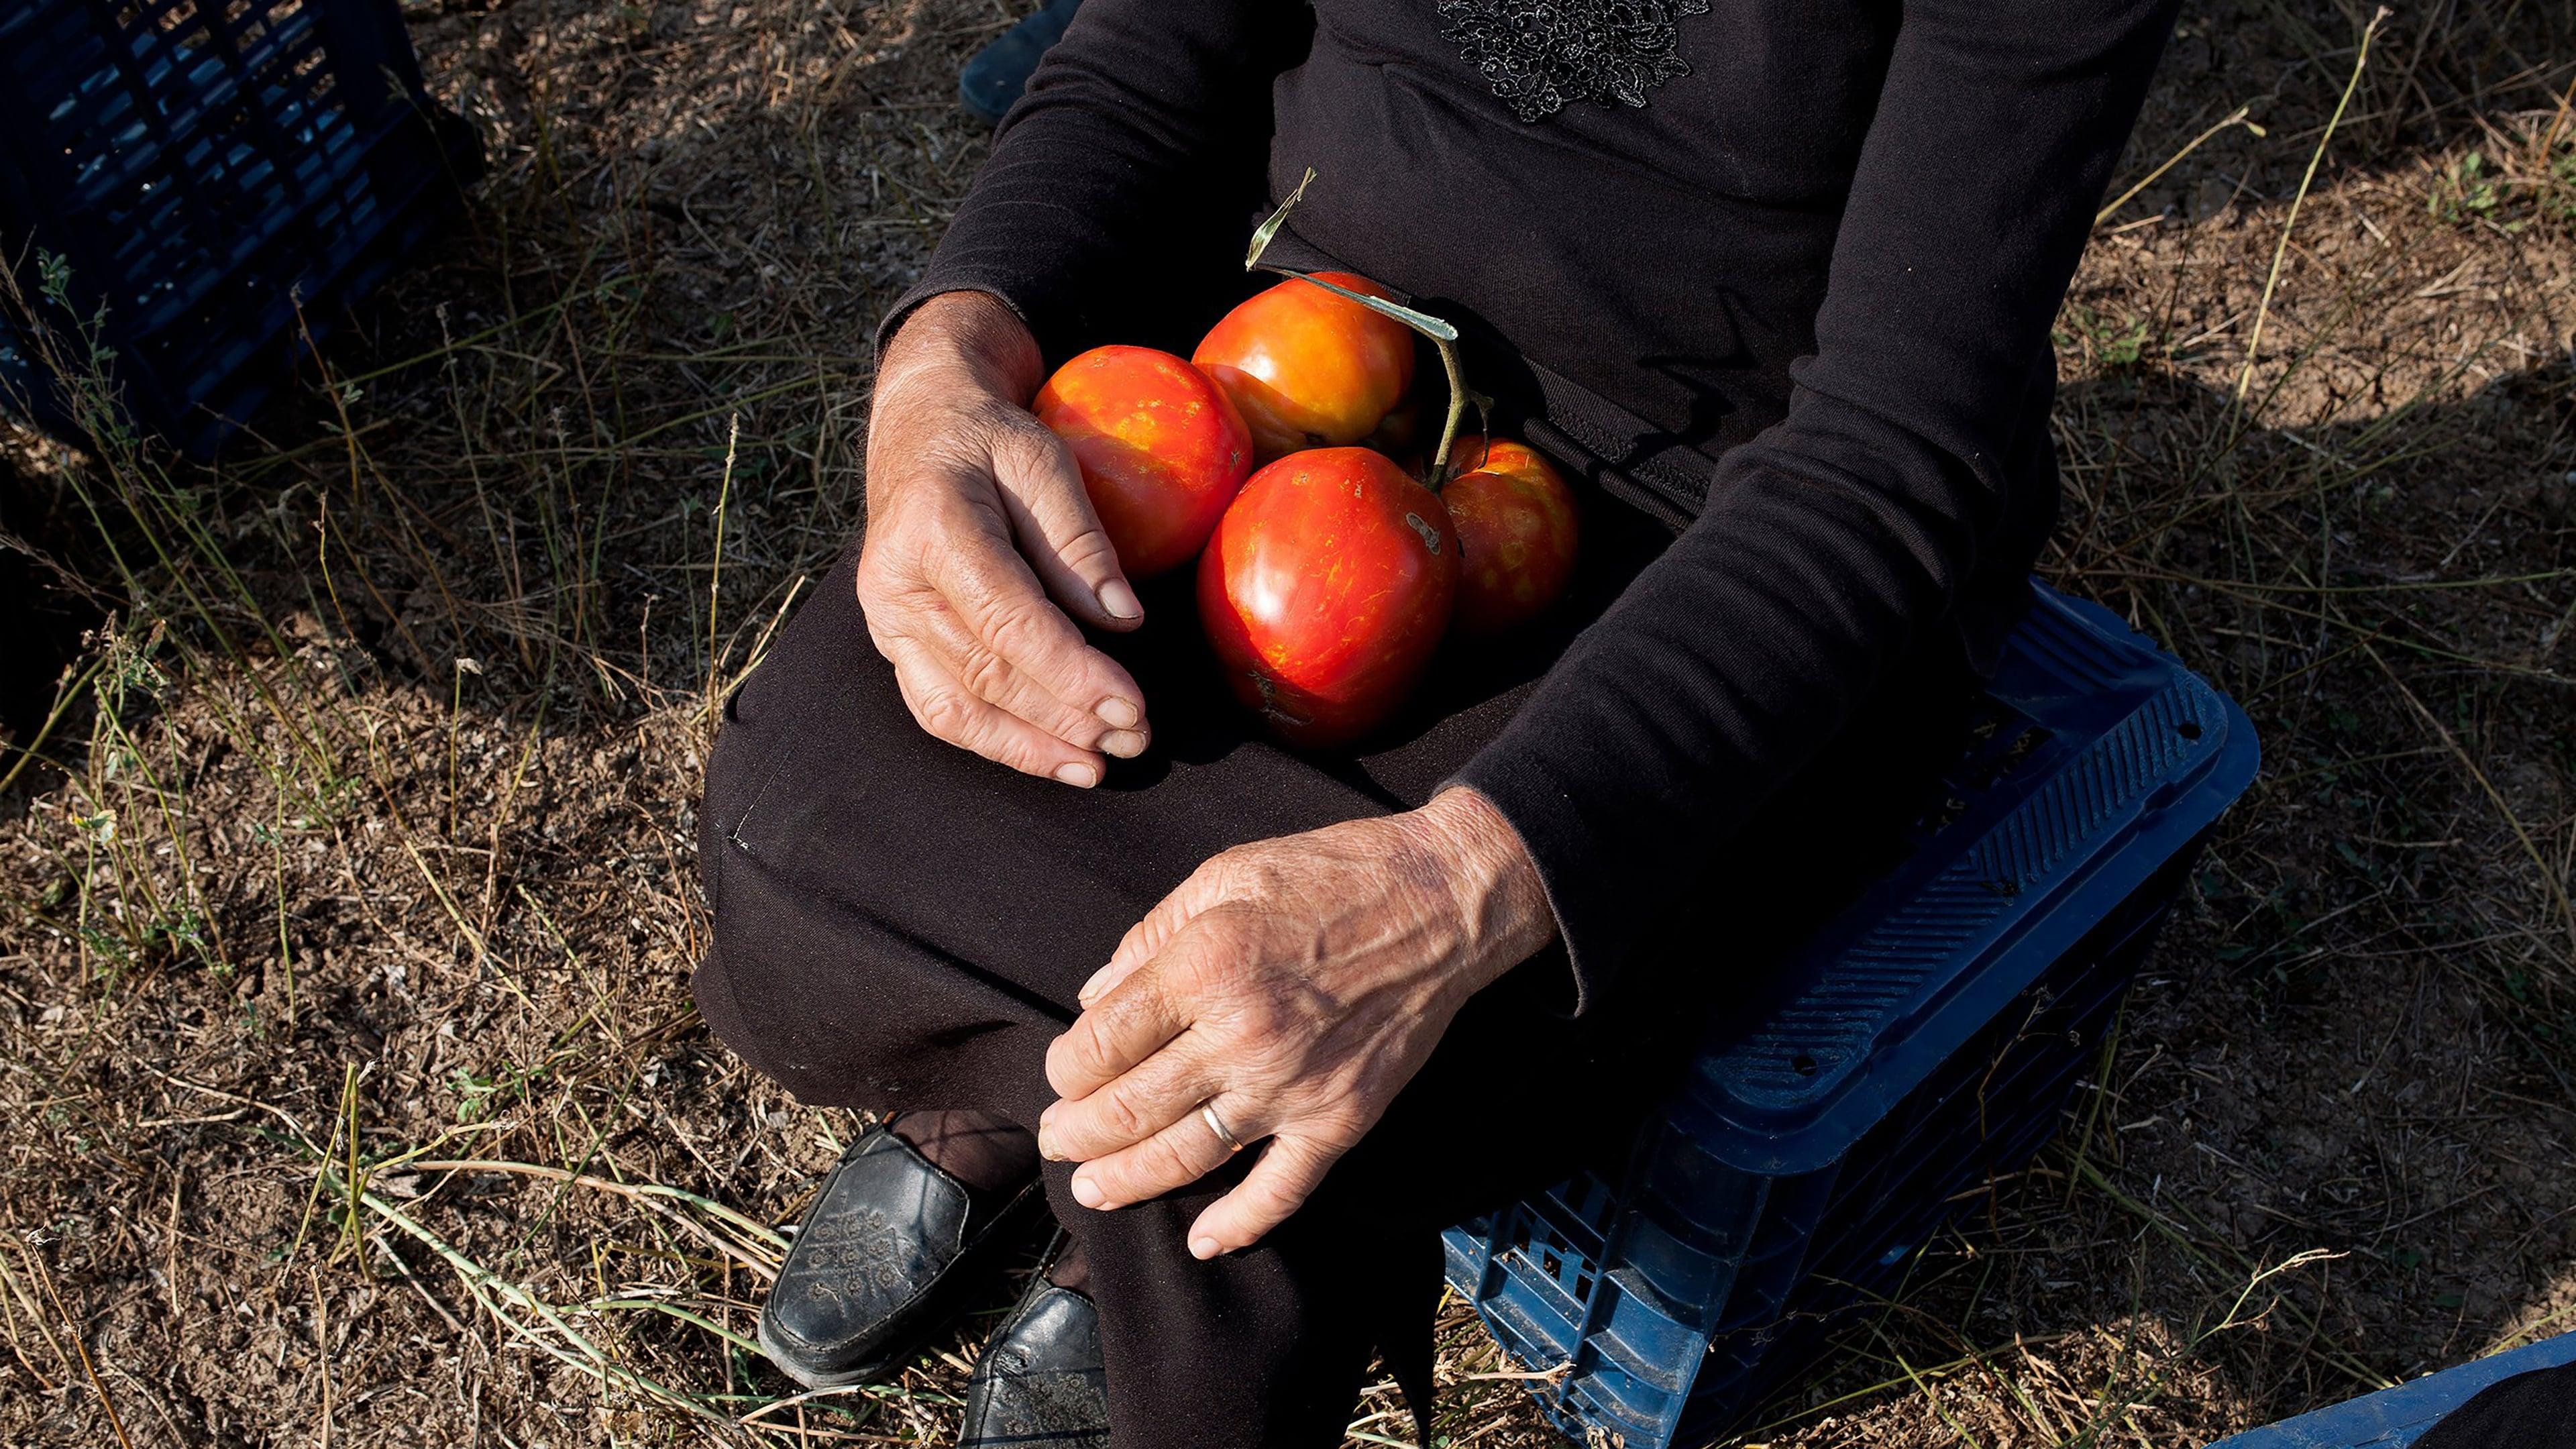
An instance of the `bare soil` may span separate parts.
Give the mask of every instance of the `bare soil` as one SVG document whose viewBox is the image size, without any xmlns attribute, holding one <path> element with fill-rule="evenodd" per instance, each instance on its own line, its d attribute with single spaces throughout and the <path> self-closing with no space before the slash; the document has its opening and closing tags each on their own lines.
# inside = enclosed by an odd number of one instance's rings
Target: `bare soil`
<svg viewBox="0 0 2576 1449">
<path fill-rule="evenodd" d="M 797 1105 L 710 1041 L 685 993 L 706 929 L 692 852 L 710 705 L 856 528 L 872 324 L 921 265 L 989 143 L 951 99 L 957 65 L 1012 17 L 991 0 L 412 0 L 404 6 L 437 91 L 476 123 L 494 162 L 461 226 L 364 311 L 311 378 L 212 469 L 111 440 L 86 452 L 13 435 L 0 551 L 13 619 L 0 721 L 0 1443 L 36 1445 L 947 1443 L 973 1347 L 1008 1291 L 883 1390 L 804 1401 L 745 1344 L 778 1238 L 856 1123 Z M 2185 1447 L 2576 1324 L 2576 370 L 2576 9 L 2563 0 L 2454 0 L 2386 20 L 2337 120 L 2369 14 L 2332 0 L 2192 0 L 2114 195 L 2214 133 L 2106 216 L 2060 322 L 2068 514 L 2047 575 L 2124 613 L 2246 704 L 2268 753 L 2127 1007 L 2107 1075 L 2080 1092 L 2059 1145 L 1973 1204 L 1885 1309 L 1854 1318 L 1832 1363 L 1770 1404 L 1737 1444 Z M 1557 1443 L 1468 1314 L 1443 1322 L 1441 1444 Z M 1356 1408 L 1353 1443 L 1409 1442 L 1391 1384 Z"/>
</svg>

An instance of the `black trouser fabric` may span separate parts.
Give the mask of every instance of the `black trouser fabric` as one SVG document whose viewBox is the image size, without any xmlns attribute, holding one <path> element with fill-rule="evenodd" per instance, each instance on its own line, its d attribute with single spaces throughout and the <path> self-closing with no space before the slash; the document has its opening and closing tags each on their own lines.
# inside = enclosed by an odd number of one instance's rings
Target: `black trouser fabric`
<svg viewBox="0 0 2576 1449">
<path fill-rule="evenodd" d="M 2492 1384 L 2442 1420 L 2420 1441 L 2416 1449 L 2576 1449 L 2576 1364 L 2525 1372 Z"/>
<path fill-rule="evenodd" d="M 1043 1052 L 1077 1013 L 1076 992 L 1134 922 L 1205 859 L 1228 846 L 1420 804 L 1507 719 L 1546 665 L 1670 535 L 1620 504 L 1591 499 L 1578 589 L 1554 623 L 1482 651 L 1453 644 L 1403 722 L 1357 754 L 1310 760 L 1272 745 L 1233 704 L 1200 641 L 1186 574 L 1146 586 L 1147 624 L 1136 636 L 1102 639 L 1145 689 L 1154 747 L 1088 792 L 1022 776 L 928 737 L 911 720 L 854 602 L 854 555 L 843 557 L 726 708 L 702 815 L 702 860 L 715 937 L 694 989 L 706 1019 L 724 1042 L 810 1104 L 872 1109 L 983 1109 L 1032 1125 L 1049 1100 Z M 1625 978 L 1613 999 L 1569 1020 L 1568 963 L 1551 947 L 1471 1002 L 1422 1073 L 1298 1215 L 1254 1249 L 1202 1264 L 1182 1242 L 1191 1219 L 1239 1175 L 1240 1165 L 1166 1198 L 1103 1214 L 1073 1202 L 1065 1163 L 1045 1172 L 1049 1204 L 1086 1252 L 1103 1322 L 1114 1436 L 1121 1449 L 1201 1449 L 1338 1444 L 1373 1347 L 1400 1368 L 1424 1361 L 1443 1227 L 1601 1161 L 1616 1169 L 1637 1117 L 1717 1010 L 1741 1010 L 1777 975 L 1765 969 L 1882 864 L 1956 742 L 1966 691 L 1958 661 L 1919 660 L 1737 839 L 1695 900 L 1674 903 L 1657 969 Z"/>
</svg>

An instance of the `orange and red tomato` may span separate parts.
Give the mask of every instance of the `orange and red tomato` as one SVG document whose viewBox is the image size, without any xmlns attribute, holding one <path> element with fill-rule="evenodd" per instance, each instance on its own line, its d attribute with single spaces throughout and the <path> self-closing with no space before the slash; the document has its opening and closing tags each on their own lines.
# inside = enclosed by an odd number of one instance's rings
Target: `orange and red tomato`
<svg viewBox="0 0 2576 1449">
<path fill-rule="evenodd" d="M 1291 278 L 1234 307 L 1201 341 L 1192 358 L 1231 396 L 1248 425 L 1263 463 L 1301 449 L 1350 445 L 1368 439 L 1404 401 L 1413 383 L 1415 339 L 1408 327 L 1357 302 L 1300 279 Z M 1354 274 L 1330 272 L 1317 275 L 1349 290 L 1392 300 L 1385 288 Z"/>
<path fill-rule="evenodd" d="M 1481 635 L 1503 631 L 1537 616 L 1562 595 L 1573 577 L 1579 542 L 1577 508 L 1570 488 L 1552 465 L 1528 445 L 1507 439 L 1488 440 L 1471 435 L 1459 438 L 1451 451 L 1450 477 L 1440 496 L 1449 511 L 1462 551 L 1455 620 L 1462 632 Z"/>
<path fill-rule="evenodd" d="M 1127 575 L 1142 579 L 1180 566 L 1199 552 L 1252 468 L 1252 441 L 1245 420 L 1208 374 L 1175 355 L 1143 347 L 1113 345 L 1095 348 L 1068 361 L 1043 386 L 1031 407 L 1037 417 L 1066 442 L 1080 470 L 1086 491 Z"/>
<path fill-rule="evenodd" d="M 1365 734 L 1394 713 L 1422 674 L 1449 623 L 1458 572 L 1459 544 L 1441 499 L 1379 453 L 1355 446 L 1296 452 L 1253 473 L 1221 520 L 1200 562 L 1198 600 L 1205 632 L 1238 697 L 1288 743 L 1312 748 L 1345 744 Z"/>
</svg>

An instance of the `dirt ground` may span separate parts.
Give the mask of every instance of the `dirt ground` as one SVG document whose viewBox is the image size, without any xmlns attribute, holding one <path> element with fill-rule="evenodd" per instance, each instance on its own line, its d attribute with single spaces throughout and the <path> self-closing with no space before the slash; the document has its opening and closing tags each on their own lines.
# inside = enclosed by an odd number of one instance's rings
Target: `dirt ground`
<svg viewBox="0 0 2576 1449">
<path fill-rule="evenodd" d="M 988 146 L 950 99 L 958 63 L 1011 19 L 995 0 L 405 0 L 433 87 L 480 129 L 493 162 L 461 225 L 360 315 L 318 372 L 215 468 L 112 441 L 85 453 L 15 434 L 0 485 L 0 597 L 13 616 L 0 719 L 0 1442 L 33 1446 L 947 1443 L 972 1349 L 1008 1290 L 888 1387 L 822 1400 L 799 1397 L 744 1342 L 785 1225 L 855 1123 L 790 1101 L 711 1042 L 685 992 L 706 932 L 692 845 L 710 705 L 855 528 L 872 322 L 920 266 Z M 2268 755 L 2128 1004 L 2108 1075 L 2077 1094 L 2074 1130 L 1924 1252 L 1905 1290 L 1730 1443 L 2185 1447 L 2576 1324 L 2576 358 L 2576 7 L 2563 0 L 2445 0 L 2383 20 L 2336 0 L 2192 0 L 2134 143 L 2060 325 L 2068 514 L 2046 575 L 2122 611 L 2246 705 Z M 1439 1444 L 1556 1444 L 1470 1316 L 1444 1320 Z M 1353 1443 L 1409 1443 L 1391 1385 L 1355 1409 Z"/>
</svg>

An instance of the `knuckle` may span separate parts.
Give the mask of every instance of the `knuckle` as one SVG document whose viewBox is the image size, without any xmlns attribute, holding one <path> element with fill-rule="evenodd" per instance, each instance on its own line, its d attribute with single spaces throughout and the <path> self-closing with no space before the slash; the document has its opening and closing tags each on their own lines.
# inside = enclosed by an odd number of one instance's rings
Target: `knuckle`
<svg viewBox="0 0 2576 1449">
<path fill-rule="evenodd" d="M 978 714 L 972 701 L 960 690 L 951 686 L 941 685 L 925 690 L 915 708 L 916 719 L 927 732 L 952 743 L 964 744 L 975 737 Z"/>
<path fill-rule="evenodd" d="M 1222 996 L 1231 979 L 1230 954 L 1224 941 L 1212 931 L 1201 934 L 1193 944 L 1193 949 L 1175 954 L 1164 976 L 1164 986 L 1176 997 L 1206 1006 Z"/>
<path fill-rule="evenodd" d="M 974 746 L 975 752 L 1018 773 L 1034 776 L 1050 775 L 1053 768 L 1038 751 L 1026 742 L 1013 737 L 998 735 L 992 736 Z"/>
<path fill-rule="evenodd" d="M 1061 1041 L 1065 1054 L 1065 1064 L 1069 1070 L 1084 1079 L 1096 1080 L 1106 1074 L 1109 1064 L 1107 1047 L 1097 1032 L 1084 1030 L 1071 1033 Z"/>
<path fill-rule="evenodd" d="M 1103 529 L 1093 526 L 1079 533 L 1058 551 L 1065 565 L 1082 577 L 1105 576 L 1117 570 L 1117 558 L 1115 548 Z"/>
<path fill-rule="evenodd" d="M 964 612 L 971 618 L 996 606 L 1000 591 L 993 578 L 994 570 L 969 546 L 944 551 L 931 567 L 932 591 L 940 595 L 954 608 Z"/>
<path fill-rule="evenodd" d="M 1000 702 L 1008 692 L 1013 672 L 1000 656 L 987 650 L 971 650 L 960 664 L 958 674 L 960 682 L 969 693 L 989 701 Z"/>
<path fill-rule="evenodd" d="M 1198 1166 L 1189 1160 L 1177 1142 L 1166 1138 L 1157 1138 L 1144 1148 L 1146 1170 L 1157 1182 L 1158 1186 L 1179 1186 L 1195 1179 L 1200 1173 Z"/>
<path fill-rule="evenodd" d="M 992 611 L 986 632 L 987 641 L 998 654 L 1011 657 L 1042 657 L 1054 641 L 1048 623 L 1039 606 L 1023 600 L 1001 602 Z"/>
<path fill-rule="evenodd" d="M 1015 407 L 1002 408 L 987 417 L 989 446 L 997 461 L 1005 460 L 1028 466 L 1034 474 L 1047 477 L 1073 471 L 1073 454 L 1060 437 L 1032 413 Z"/>
<path fill-rule="evenodd" d="M 874 609 L 890 603 L 898 591 L 882 549 L 871 546 L 864 550 L 856 572 L 856 592 L 864 608 Z"/>
<path fill-rule="evenodd" d="M 1235 899 L 1262 899 L 1274 894 L 1279 884 L 1279 868 L 1270 853 L 1259 848 L 1237 846 L 1215 857 L 1207 864 L 1222 895 Z"/>
<path fill-rule="evenodd" d="M 1240 1004 L 1238 1019 L 1255 1052 L 1265 1059 L 1277 1057 L 1289 1047 L 1294 1020 L 1276 998 L 1268 993 L 1252 993 Z"/>
<path fill-rule="evenodd" d="M 1209 859 L 1201 868 L 1209 883 L 1223 894 L 1234 894 L 1246 881 L 1255 868 L 1247 851 L 1241 847 L 1232 847 Z"/>
<path fill-rule="evenodd" d="M 1230 896 L 1202 914 L 1199 921 L 1204 936 L 1218 958 L 1230 961 L 1256 944 L 1259 925 L 1235 898 Z"/>
<path fill-rule="evenodd" d="M 1303 1195 L 1304 1185 L 1313 1182 L 1339 1154 L 1325 1148 L 1312 1137 L 1301 1133 L 1284 1139 L 1287 1154 L 1282 1166 L 1286 1169 L 1275 1181 L 1280 1184 L 1295 1188 Z"/>
<path fill-rule="evenodd" d="M 1327 1068 L 1328 1064 L 1318 1060 L 1319 1055 L 1310 1043 L 1289 1032 L 1274 1031 L 1257 1040 L 1248 1055 L 1250 1071 L 1261 1080 L 1282 1085 L 1307 1082 Z"/>
<path fill-rule="evenodd" d="M 1125 1140 L 1133 1140 L 1144 1132 L 1146 1125 L 1142 1113 L 1127 1093 L 1111 1093 L 1101 1108 L 1098 1125 L 1102 1131 Z"/>
<path fill-rule="evenodd" d="M 1034 414 L 1001 396 L 987 390 L 957 397 L 953 404 L 959 433 L 973 438 L 982 446 L 989 447 L 1018 427 L 1023 419 L 1032 424 L 1037 422 Z"/>
<path fill-rule="evenodd" d="M 863 604 L 878 607 L 915 607 L 932 591 L 921 557 L 923 552 L 912 536 L 915 530 L 900 526 L 872 535 L 862 554 L 856 573 L 856 589 Z"/>
</svg>

